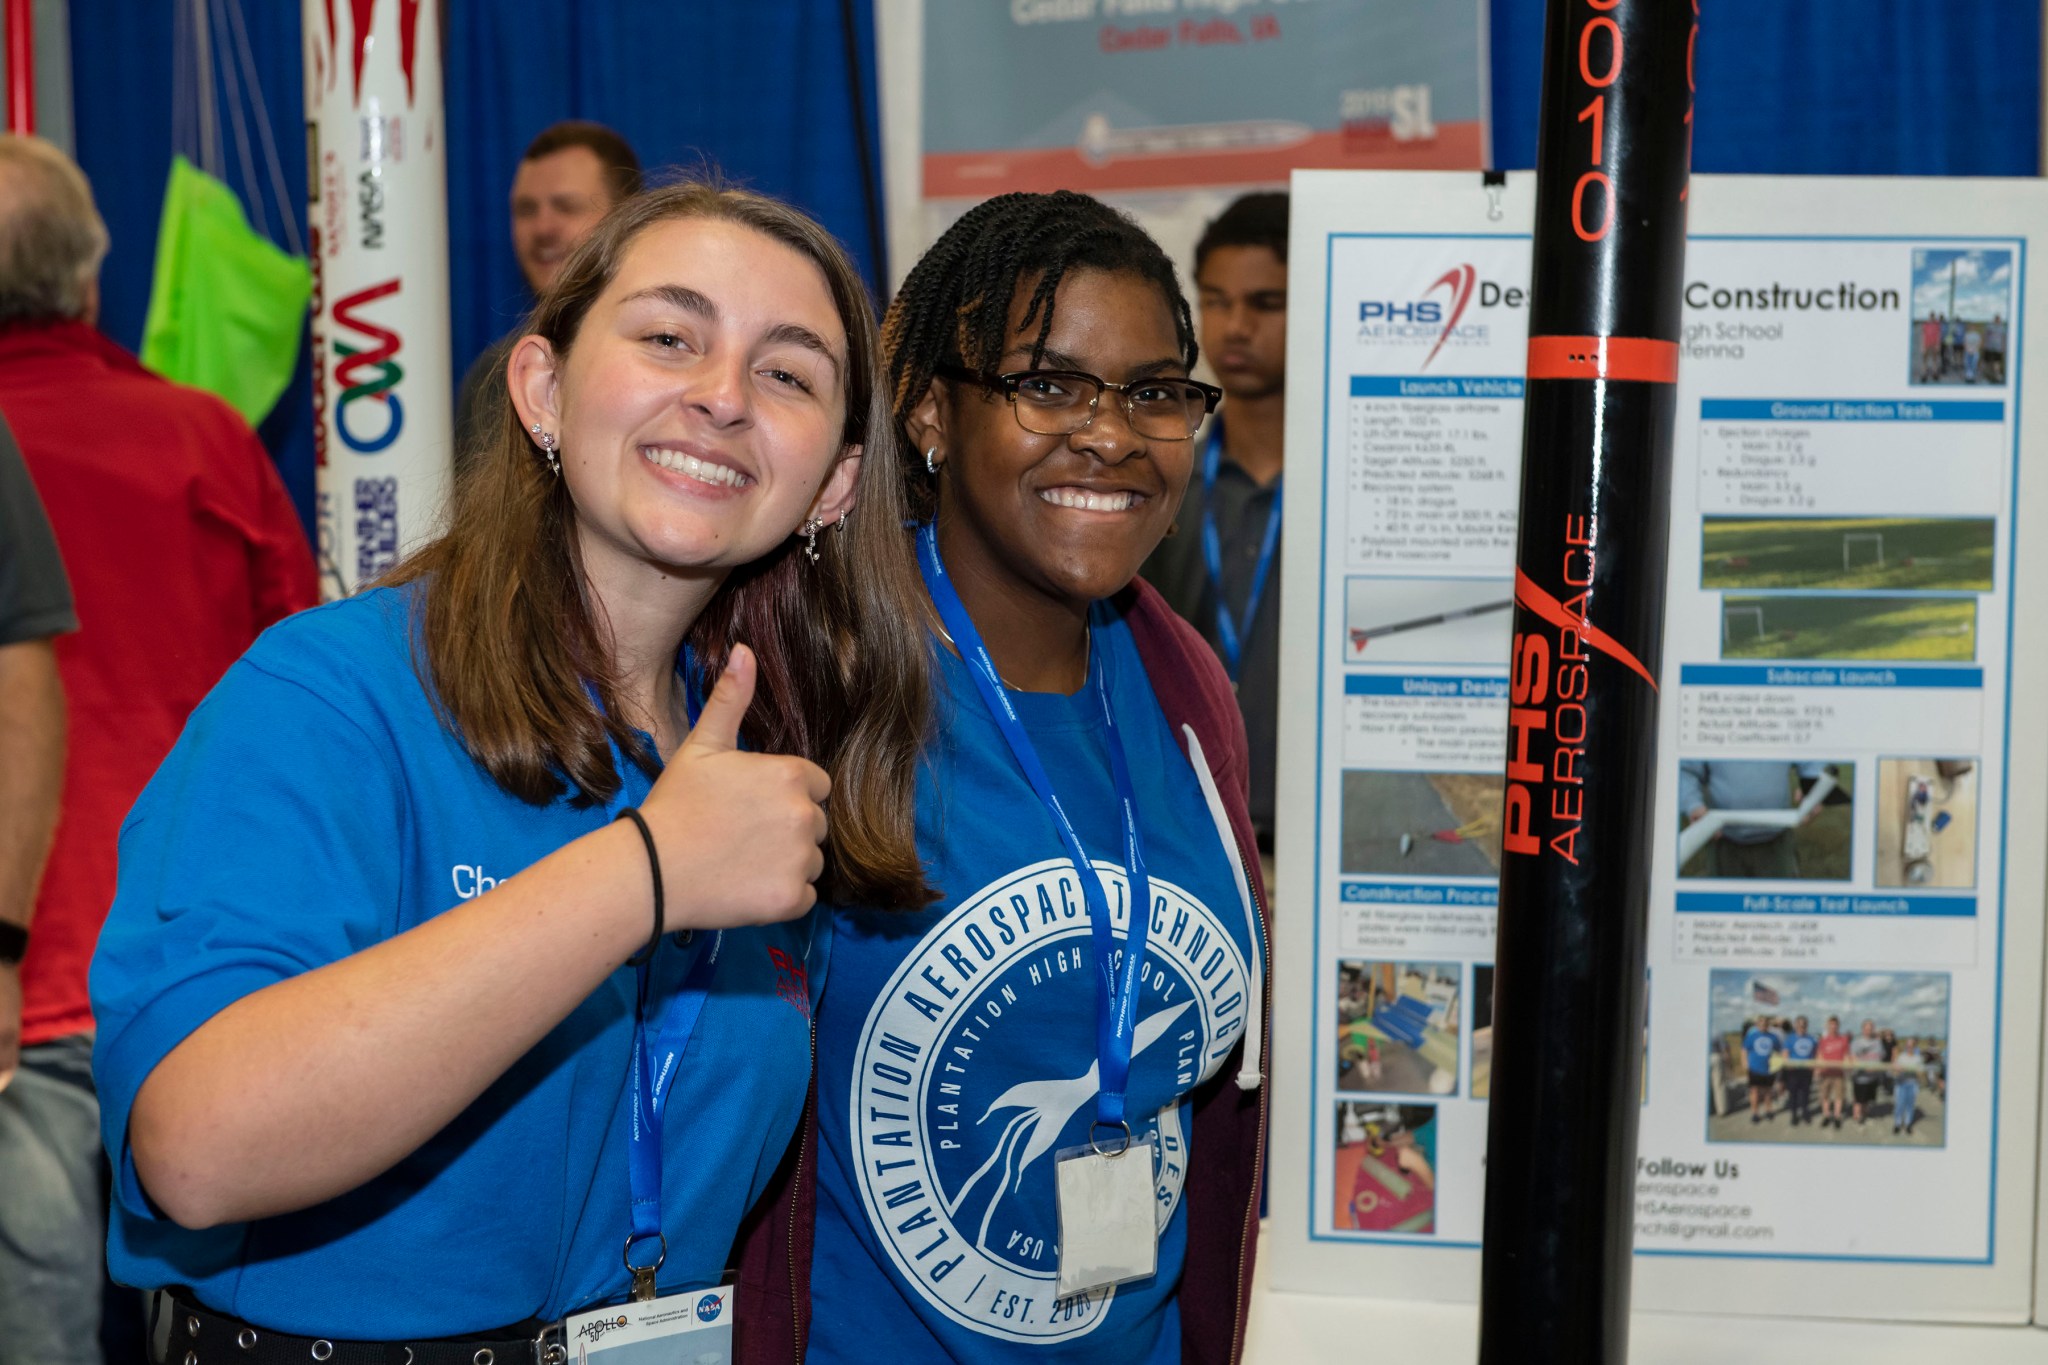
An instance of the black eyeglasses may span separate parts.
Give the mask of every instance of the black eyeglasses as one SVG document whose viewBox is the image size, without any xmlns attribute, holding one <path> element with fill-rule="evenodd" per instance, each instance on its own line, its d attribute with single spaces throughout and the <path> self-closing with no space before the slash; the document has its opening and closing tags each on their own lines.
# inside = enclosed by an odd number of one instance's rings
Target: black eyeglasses
<svg viewBox="0 0 2048 1365">
<path fill-rule="evenodd" d="M 988 376 L 957 365 L 939 365 L 934 372 L 943 378 L 977 384 L 1005 396 L 1022 428 L 1035 434 L 1068 435 L 1090 426 L 1104 391 L 1115 393 L 1134 432 L 1153 439 L 1174 441 L 1190 439 L 1206 415 L 1214 411 L 1223 394 L 1222 389 L 1187 378 L 1166 377 L 1141 379 L 1118 385 L 1086 372 L 1055 370 L 1024 370 Z"/>
</svg>

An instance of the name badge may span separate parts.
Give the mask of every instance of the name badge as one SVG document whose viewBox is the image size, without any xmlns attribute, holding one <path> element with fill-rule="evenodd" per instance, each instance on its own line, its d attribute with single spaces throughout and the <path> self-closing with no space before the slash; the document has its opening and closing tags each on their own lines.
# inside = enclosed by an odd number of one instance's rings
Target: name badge
<svg viewBox="0 0 2048 1365">
<path fill-rule="evenodd" d="M 1084 1145 L 1057 1154 L 1056 1175 L 1060 1241 L 1056 1294 L 1062 1297 L 1154 1276 L 1157 1266 L 1154 1140 L 1129 1140 L 1114 1150 Z"/>
<path fill-rule="evenodd" d="M 560 1330 L 567 1361 L 577 1365 L 729 1365 L 733 1358 L 733 1284 L 710 1289 L 690 1291 L 595 1310 L 565 1318 Z"/>
</svg>

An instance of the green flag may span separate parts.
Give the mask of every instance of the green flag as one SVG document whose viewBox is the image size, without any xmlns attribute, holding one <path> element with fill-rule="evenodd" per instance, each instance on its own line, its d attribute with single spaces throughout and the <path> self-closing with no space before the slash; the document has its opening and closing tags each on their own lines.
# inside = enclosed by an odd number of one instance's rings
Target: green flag
<svg viewBox="0 0 2048 1365">
<path fill-rule="evenodd" d="M 311 295 L 311 275 L 305 259 L 291 256 L 250 227 L 234 191 L 180 156 L 174 156 L 161 222 L 154 277 L 141 354 L 144 365 L 167 378 L 215 393 L 241 412 L 252 426 L 262 421 L 283 393 L 295 368 Z"/>
</svg>

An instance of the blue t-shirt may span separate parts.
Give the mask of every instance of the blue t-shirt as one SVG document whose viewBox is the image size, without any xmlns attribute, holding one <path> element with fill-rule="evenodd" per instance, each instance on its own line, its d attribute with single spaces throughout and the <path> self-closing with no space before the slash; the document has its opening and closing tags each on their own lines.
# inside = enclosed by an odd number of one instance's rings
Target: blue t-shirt
<svg viewBox="0 0 2048 1365">
<path fill-rule="evenodd" d="M 140 1287 L 186 1284 L 208 1306 L 284 1332 L 375 1340 L 478 1332 L 624 1297 L 630 1283 L 620 1255 L 630 1221 L 625 1136 L 636 972 L 619 969 L 446 1128 L 380 1178 L 303 1212 L 194 1232 L 163 1219 L 141 1189 L 126 1136 L 137 1089 L 165 1054 L 218 1011 L 250 993 L 393 937 L 476 895 L 609 820 L 605 808 L 528 804 L 502 790 L 441 722 L 413 667 L 409 626 L 413 590 L 377 590 L 298 615 L 268 630 L 197 710 L 121 833 L 118 891 L 91 972 L 103 1134 L 116 1173 L 109 1253 L 114 1278 Z M 672 1084 L 665 1134 L 662 1291 L 720 1283 L 739 1222 L 788 1148 L 808 1087 L 811 1004 L 821 986 L 831 918 L 817 912 L 786 926 L 726 932 L 710 994 Z M 655 1015 L 712 936 L 686 947 L 668 939 L 657 957 Z M 641 800 L 651 783 L 630 765 L 615 807 Z"/>
<path fill-rule="evenodd" d="M 1753 1027 L 1744 1034 L 1744 1046 L 1748 1061 L 1748 1069 L 1751 1074 L 1765 1074 L 1769 1072 L 1770 1057 L 1780 1048 L 1781 1040 L 1774 1031 Z"/>
<path fill-rule="evenodd" d="M 1784 1039 L 1784 1047 L 1789 1059 L 1799 1061 L 1812 1061 L 1817 1055 L 1818 1039 L 1809 1033 L 1801 1034 L 1795 1032 Z"/>
<path fill-rule="evenodd" d="M 1094 648 L 1106 651 L 1111 694 L 1134 785 L 1154 901 L 1127 1108 L 1136 1137 L 1157 1137 L 1158 1272 L 1151 1279 L 1061 1299 L 1055 1295 L 1059 1236 L 1053 1169 L 1057 1152 L 1087 1142 L 1096 1093 L 1094 952 L 1084 893 L 1054 827 L 956 655 L 941 648 L 938 737 L 917 789 L 918 842 L 941 902 L 923 913 L 838 911 L 831 985 L 819 1009 L 819 1199 L 808 1361 L 824 1362 L 891 1360 L 1179 1361 L 1177 1290 L 1185 1255 L 1190 1091 L 1220 1071 L 1247 1024 L 1249 974 L 1260 969 L 1235 871 L 1189 761 L 1169 729 L 1123 620 L 1098 607 Z M 1129 924 L 1123 838 L 1098 700 L 1088 687 L 1075 695 L 1010 694 L 1085 849 L 1105 877 L 1118 939 Z"/>
</svg>

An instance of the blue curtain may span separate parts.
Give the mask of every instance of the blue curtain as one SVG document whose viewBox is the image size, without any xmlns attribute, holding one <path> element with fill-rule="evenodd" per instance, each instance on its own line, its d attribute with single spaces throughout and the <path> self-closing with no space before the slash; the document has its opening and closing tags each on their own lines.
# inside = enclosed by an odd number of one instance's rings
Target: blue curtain
<svg viewBox="0 0 2048 1365">
<path fill-rule="evenodd" d="M 446 0 L 453 372 L 515 321 L 528 302 L 510 250 L 506 205 L 517 156 L 534 133 L 561 117 L 597 118 L 625 132 L 650 167 L 712 165 L 734 180 L 799 203 L 840 236 L 877 286 L 884 280 L 872 0 Z M 2034 0 L 1703 0 L 1695 164 L 1702 172 L 2033 176 L 2039 170 L 2041 11 Z M 131 349 L 139 344 L 171 145 L 173 5 L 125 0 L 71 0 L 78 149 L 114 238 L 103 280 L 103 329 Z M 1495 163 L 1521 169 L 1534 163 L 1543 0 L 1491 0 Z M 294 197 L 305 182 L 298 0 L 241 0 L 259 80 Z M 262 432 L 307 516 L 313 479 L 309 370 L 303 356 L 299 375 Z M 226 179 L 249 199 L 231 139 Z"/>
<path fill-rule="evenodd" d="M 1704 172 L 1776 174 L 2032 176 L 2040 172 L 2042 11 L 2039 0 L 1702 0 L 1696 60 L 1694 169 Z M 1520 170 L 1534 165 L 1544 14 L 1543 0 L 1490 0 L 1495 165 Z"/>
<path fill-rule="evenodd" d="M 162 204 L 173 148 L 174 5 L 167 3 L 141 4 L 131 0 L 70 0 L 76 151 L 113 240 L 101 279 L 101 329 L 129 350 L 139 350 L 150 290 Z M 297 0 L 243 0 L 242 15 L 262 106 L 267 109 L 298 238 L 304 242 L 305 135 Z M 259 433 L 272 453 L 309 529 L 312 523 L 313 449 L 310 358 L 303 344 L 294 378 Z M 222 103 L 223 177 L 248 205 L 261 203 L 272 238 L 285 245 L 277 201 L 255 127 L 247 128 L 256 184 L 247 183 Z M 222 50 L 232 62 L 233 31 L 222 28 Z"/>
<path fill-rule="evenodd" d="M 650 168 L 702 166 L 805 207 L 840 237 L 877 287 L 884 278 L 872 0 L 445 0 L 453 370 L 458 378 L 472 356 L 513 323 L 529 303 L 511 251 L 507 206 L 512 175 L 525 144 L 548 123 L 567 117 L 596 118 L 624 132 Z M 130 350 L 139 347 L 172 143 L 173 6 L 132 0 L 71 0 L 78 152 L 114 241 L 102 278 L 102 329 Z M 241 0 L 250 46 L 294 200 L 306 184 L 299 0 Z M 310 365 L 302 353 L 298 376 L 261 432 L 310 528 L 313 482 Z M 231 136 L 225 132 L 227 181 L 250 202 Z M 259 150 L 257 178 L 269 195 Z M 304 205 L 293 204 L 302 237 Z"/>
<path fill-rule="evenodd" d="M 516 321 L 530 302 L 510 246 L 507 208 L 512 177 L 525 144 L 549 123 L 569 117 L 597 119 L 623 132 L 650 170 L 704 167 L 805 208 L 846 243 L 873 283 L 883 280 L 878 177 L 863 172 L 879 165 L 874 79 L 872 0 L 727 0 L 723 3 L 676 3 L 672 0 L 451 0 L 447 59 L 451 276 L 455 372 Z M 850 63 L 846 38 L 850 29 L 858 42 Z M 855 103 L 853 73 L 859 72 L 860 104 Z"/>
</svg>

